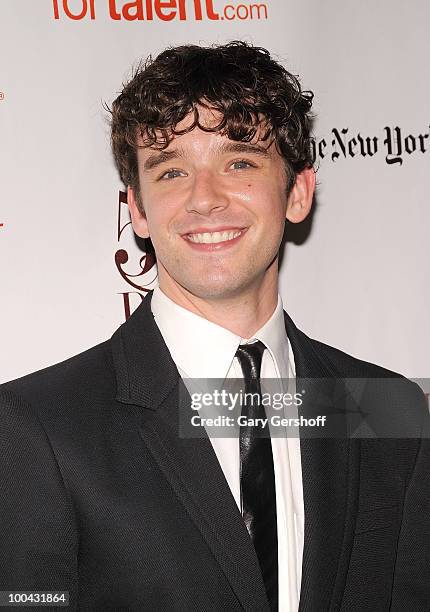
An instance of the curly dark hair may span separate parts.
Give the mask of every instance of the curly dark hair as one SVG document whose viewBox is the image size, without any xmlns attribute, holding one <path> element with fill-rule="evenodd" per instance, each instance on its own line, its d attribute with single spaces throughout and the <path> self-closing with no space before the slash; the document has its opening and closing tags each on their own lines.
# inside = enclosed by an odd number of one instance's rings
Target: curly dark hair
<svg viewBox="0 0 430 612">
<path fill-rule="evenodd" d="M 133 188 L 141 205 L 137 161 L 137 146 L 165 149 L 174 137 L 192 130 L 197 126 L 206 131 L 225 133 L 230 140 L 250 142 L 265 119 L 261 140 L 274 139 L 278 151 L 285 161 L 288 193 L 294 184 L 296 174 L 313 164 L 312 139 L 310 135 L 312 92 L 302 90 L 298 79 L 273 59 L 267 50 L 242 41 L 232 41 L 226 44 L 207 47 L 188 45 L 167 48 L 154 59 L 150 56 L 139 63 L 128 83 L 124 84 L 122 92 L 107 109 L 111 116 L 111 144 L 116 165 L 123 183 Z M 209 128 L 199 124 L 198 104 L 220 111 L 222 118 L 217 126 Z M 176 129 L 177 124 L 191 112 L 195 114 L 193 123 L 183 131 Z"/>
</svg>

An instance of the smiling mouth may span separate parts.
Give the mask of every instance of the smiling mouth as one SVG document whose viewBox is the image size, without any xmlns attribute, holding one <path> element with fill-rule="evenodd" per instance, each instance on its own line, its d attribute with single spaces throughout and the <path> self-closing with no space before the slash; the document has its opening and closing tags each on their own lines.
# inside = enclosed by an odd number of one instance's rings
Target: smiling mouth
<svg viewBox="0 0 430 612">
<path fill-rule="evenodd" d="M 244 229 L 236 229 L 238 230 L 233 230 L 213 232 L 208 232 L 187 234 L 183 237 L 189 241 L 196 244 L 215 244 L 232 240 L 238 237 L 243 233 Z"/>
</svg>

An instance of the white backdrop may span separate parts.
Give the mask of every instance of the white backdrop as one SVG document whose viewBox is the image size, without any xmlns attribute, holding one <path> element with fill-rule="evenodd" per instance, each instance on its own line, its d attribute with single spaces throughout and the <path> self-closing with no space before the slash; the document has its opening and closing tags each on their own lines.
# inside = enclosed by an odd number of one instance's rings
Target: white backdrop
<svg viewBox="0 0 430 612">
<path fill-rule="evenodd" d="M 141 253 L 135 245 L 125 203 L 120 203 L 120 185 L 111 157 L 104 102 L 111 104 L 136 61 L 173 44 L 225 42 L 238 37 L 268 48 L 279 61 L 300 76 L 304 87 L 314 90 L 319 185 L 315 213 L 310 222 L 290 232 L 281 266 L 281 290 L 288 312 L 305 332 L 357 356 L 414 377 L 429 377 L 430 258 L 428 188 L 430 152 L 430 82 L 428 73 L 430 4 L 426 3 L 321 1 L 253 0 L 144 0 L 0 0 L 0 161 L 1 183 L 0 225 L 1 332 L 0 381 L 5 381 L 59 361 L 108 338 L 124 319 L 127 298 L 132 311 L 140 301 L 139 293 L 119 272 L 114 255 L 121 249 L 129 255 L 122 267 L 130 275 L 139 274 Z M 154 268 L 130 281 L 139 286 L 153 287 Z"/>
</svg>

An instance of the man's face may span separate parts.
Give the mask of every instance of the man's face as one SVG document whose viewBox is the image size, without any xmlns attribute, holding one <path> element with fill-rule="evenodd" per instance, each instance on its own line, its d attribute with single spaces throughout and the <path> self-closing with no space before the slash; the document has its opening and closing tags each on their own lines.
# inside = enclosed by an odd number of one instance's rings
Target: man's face
<svg viewBox="0 0 430 612">
<path fill-rule="evenodd" d="M 134 230 L 142 237 L 150 236 L 157 256 L 160 287 L 169 295 L 185 291 L 202 299 L 227 299 L 257 289 L 270 281 L 277 281 L 277 259 L 287 211 L 286 176 L 284 163 L 273 143 L 258 141 L 258 134 L 252 143 L 237 142 L 217 133 L 205 132 L 197 127 L 188 133 L 175 137 L 164 151 L 148 148 L 138 148 L 139 181 L 144 214 L 137 208 L 135 195 L 129 187 L 129 201 Z M 219 123 L 219 114 L 200 107 L 200 123 L 207 126 Z M 189 114 L 176 128 L 186 127 L 192 119 Z"/>
</svg>

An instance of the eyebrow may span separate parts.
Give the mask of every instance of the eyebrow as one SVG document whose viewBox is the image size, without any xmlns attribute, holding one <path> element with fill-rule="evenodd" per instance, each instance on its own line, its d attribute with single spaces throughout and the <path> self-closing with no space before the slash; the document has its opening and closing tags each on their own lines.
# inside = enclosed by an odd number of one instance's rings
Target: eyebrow
<svg viewBox="0 0 430 612">
<path fill-rule="evenodd" d="M 216 148 L 216 154 L 218 155 L 226 153 L 237 153 L 256 154 L 265 158 L 271 157 L 266 148 L 255 144 L 254 145 L 244 142 L 225 142 Z M 149 171 L 168 161 L 185 157 L 184 152 L 182 148 L 166 151 L 162 151 L 149 156 L 144 163 L 143 168 L 144 171 Z"/>
<path fill-rule="evenodd" d="M 162 164 L 171 160 L 171 159 L 178 158 L 182 157 L 182 152 L 178 150 L 172 150 L 168 151 L 162 151 L 156 154 L 150 155 L 144 163 L 143 167 L 144 171 L 148 171 L 153 169 Z"/>
<path fill-rule="evenodd" d="M 244 142 L 228 142 L 222 144 L 219 148 L 220 153 L 239 153 L 256 154 L 266 158 L 270 158 L 270 155 L 265 147 L 255 144 L 254 145 Z"/>
</svg>

